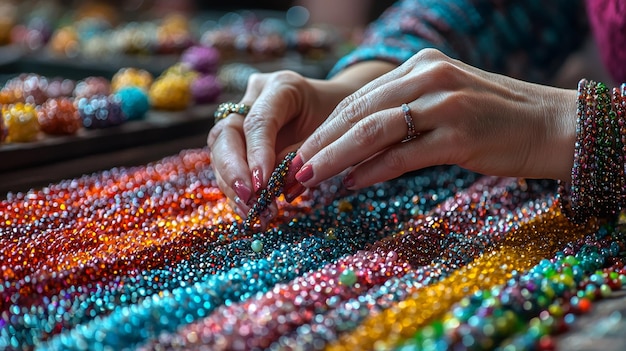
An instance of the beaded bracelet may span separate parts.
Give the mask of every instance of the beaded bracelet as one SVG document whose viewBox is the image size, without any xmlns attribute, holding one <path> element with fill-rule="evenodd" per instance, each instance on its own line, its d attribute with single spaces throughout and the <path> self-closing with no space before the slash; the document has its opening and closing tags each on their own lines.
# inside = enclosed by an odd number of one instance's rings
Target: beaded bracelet
<svg viewBox="0 0 626 351">
<path fill-rule="evenodd" d="M 576 140 L 575 144 L 574 161 L 571 176 L 571 184 L 559 182 L 559 196 L 563 212 L 574 222 L 586 222 L 591 216 L 604 217 L 613 217 L 621 210 L 626 194 L 623 187 L 626 183 L 624 165 L 624 156 L 626 152 L 626 136 L 624 90 L 624 85 L 619 89 L 610 89 L 603 83 L 583 79 L 578 83 Z"/>
</svg>

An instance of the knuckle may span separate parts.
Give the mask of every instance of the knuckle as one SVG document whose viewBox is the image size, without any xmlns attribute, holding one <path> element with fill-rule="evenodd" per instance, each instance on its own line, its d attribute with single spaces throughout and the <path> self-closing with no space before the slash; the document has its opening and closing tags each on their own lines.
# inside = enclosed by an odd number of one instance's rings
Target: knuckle
<svg viewBox="0 0 626 351">
<path fill-rule="evenodd" d="M 248 77 L 247 84 L 247 90 L 253 90 L 254 87 L 262 87 L 268 79 L 268 75 L 269 74 L 265 73 L 253 72 L 255 73 L 251 73 Z"/>
<path fill-rule="evenodd" d="M 283 84 L 298 85 L 304 81 L 304 77 L 297 73 L 293 71 L 287 70 L 281 70 L 273 73 L 272 78 L 273 81 L 279 84 Z"/>
<path fill-rule="evenodd" d="M 449 61 L 440 61 L 433 62 L 430 67 L 430 73 L 432 76 L 434 82 L 447 83 L 452 81 L 458 78 L 460 73 L 458 67 Z"/>
<path fill-rule="evenodd" d="M 384 153 L 383 160 L 384 164 L 388 169 L 395 170 L 400 172 L 404 172 L 407 168 L 407 161 L 403 154 L 398 150 L 391 150 L 388 152 Z"/>
<path fill-rule="evenodd" d="M 313 149 L 318 150 L 322 150 L 325 145 L 325 141 L 327 137 L 326 133 L 320 132 L 318 133 L 313 133 L 307 143 L 310 143 L 310 145 Z"/>
<path fill-rule="evenodd" d="M 380 131 L 382 126 L 380 120 L 373 118 L 368 118 L 361 121 L 355 125 L 354 130 L 354 134 L 355 142 L 358 146 L 362 147 L 366 147 L 375 143 L 379 137 Z"/>
<path fill-rule="evenodd" d="M 428 61 L 433 62 L 445 60 L 447 59 L 447 56 L 439 50 L 434 48 L 425 48 L 421 50 L 415 55 L 416 58 L 424 61 Z"/>
<path fill-rule="evenodd" d="M 338 105 L 337 103 L 336 110 L 339 111 L 344 110 L 354 103 L 357 99 L 357 95 L 354 93 L 349 95 L 340 101 Z"/>
<path fill-rule="evenodd" d="M 358 99 L 354 98 L 350 103 L 344 106 L 340 109 L 341 113 L 339 121 L 343 124 L 353 127 L 363 119 L 365 115 L 368 110 L 368 102 L 364 99 Z"/>
<path fill-rule="evenodd" d="M 249 113 L 243 121 L 243 129 L 246 134 L 251 132 L 260 130 L 264 131 L 278 129 L 278 122 L 270 115 L 266 115 L 259 111 L 264 111 L 263 104 L 262 102 L 260 108 L 253 112 Z"/>
</svg>

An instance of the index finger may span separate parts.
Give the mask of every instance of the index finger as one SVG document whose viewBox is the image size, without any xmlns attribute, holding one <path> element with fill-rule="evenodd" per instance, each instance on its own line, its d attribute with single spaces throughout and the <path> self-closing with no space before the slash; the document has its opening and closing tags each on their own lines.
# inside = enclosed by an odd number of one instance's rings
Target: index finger
<svg viewBox="0 0 626 351">
<path fill-rule="evenodd" d="M 252 172 L 254 189 L 256 193 L 267 183 L 276 163 L 276 153 L 277 137 L 280 129 L 296 116 L 301 109 L 301 93 L 297 87 L 302 78 L 292 72 L 285 71 L 275 73 L 267 82 L 244 121 L 243 129 L 245 134 L 248 164 Z"/>
</svg>

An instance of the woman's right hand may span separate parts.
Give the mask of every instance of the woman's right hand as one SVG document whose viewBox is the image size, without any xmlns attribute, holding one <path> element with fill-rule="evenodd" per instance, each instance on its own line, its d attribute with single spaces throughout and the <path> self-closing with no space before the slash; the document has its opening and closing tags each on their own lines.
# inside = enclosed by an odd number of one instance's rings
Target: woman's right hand
<svg viewBox="0 0 626 351">
<path fill-rule="evenodd" d="M 211 160 L 219 186 L 228 198 L 236 204 L 235 210 L 242 216 L 246 215 L 261 189 L 265 187 L 275 166 L 288 152 L 293 151 L 319 126 L 332 111 L 339 101 L 359 87 L 342 81 L 333 81 L 310 79 L 290 71 L 280 71 L 268 74 L 254 74 L 250 77 L 247 89 L 240 102 L 251 107 L 246 117 L 238 114 L 232 114 L 214 124 L 209 134 L 207 142 L 211 153 Z M 293 175 L 289 175 L 289 180 L 283 190 L 289 202 L 305 190 L 296 180 Z M 270 212 L 263 215 L 268 219 L 275 214 L 275 205 Z"/>
</svg>

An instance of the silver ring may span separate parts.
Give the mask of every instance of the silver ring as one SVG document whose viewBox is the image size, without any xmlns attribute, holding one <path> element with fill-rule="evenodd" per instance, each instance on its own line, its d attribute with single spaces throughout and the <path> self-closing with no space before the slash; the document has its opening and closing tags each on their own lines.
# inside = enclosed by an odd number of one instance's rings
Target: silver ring
<svg viewBox="0 0 626 351">
<path fill-rule="evenodd" d="M 402 142 L 406 142 L 414 139 L 419 135 L 416 131 L 415 125 L 411 114 L 409 106 L 405 103 L 401 105 L 401 106 L 404 116 L 405 121 L 407 125 L 407 135 L 402 141 Z"/>
<path fill-rule="evenodd" d="M 242 103 L 225 102 L 220 104 L 214 114 L 214 123 L 216 123 L 230 115 L 234 113 L 239 114 L 245 117 L 248 113 L 250 109 L 250 106 Z"/>
</svg>

